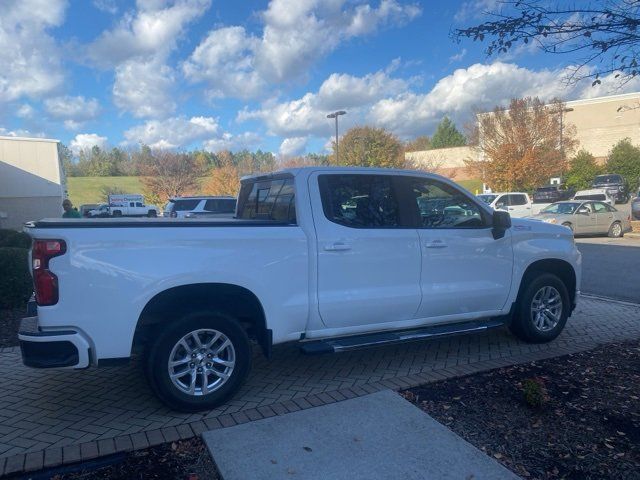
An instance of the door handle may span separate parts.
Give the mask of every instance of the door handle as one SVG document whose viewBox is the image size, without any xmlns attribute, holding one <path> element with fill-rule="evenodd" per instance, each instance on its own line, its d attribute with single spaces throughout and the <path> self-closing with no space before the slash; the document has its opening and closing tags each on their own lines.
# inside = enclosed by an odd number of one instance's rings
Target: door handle
<svg viewBox="0 0 640 480">
<path fill-rule="evenodd" d="M 351 249 L 351 245 L 341 242 L 334 242 L 334 243 L 326 245 L 324 248 L 325 251 L 347 251 Z"/>
<path fill-rule="evenodd" d="M 428 248 L 446 248 L 447 246 L 448 245 L 441 240 L 435 240 L 425 244 L 425 247 Z"/>
</svg>

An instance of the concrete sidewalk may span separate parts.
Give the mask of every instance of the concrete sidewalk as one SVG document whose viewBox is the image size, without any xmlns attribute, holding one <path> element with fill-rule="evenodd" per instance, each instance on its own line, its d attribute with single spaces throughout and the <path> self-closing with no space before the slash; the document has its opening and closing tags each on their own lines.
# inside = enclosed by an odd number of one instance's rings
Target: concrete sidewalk
<svg viewBox="0 0 640 480">
<path fill-rule="evenodd" d="M 297 478 L 307 480 L 339 480 L 434 479 L 514 480 L 520 478 L 392 391 L 386 390 L 377 393 L 332 404 L 204 433 L 203 438 L 224 480 L 272 480 Z"/>
</svg>

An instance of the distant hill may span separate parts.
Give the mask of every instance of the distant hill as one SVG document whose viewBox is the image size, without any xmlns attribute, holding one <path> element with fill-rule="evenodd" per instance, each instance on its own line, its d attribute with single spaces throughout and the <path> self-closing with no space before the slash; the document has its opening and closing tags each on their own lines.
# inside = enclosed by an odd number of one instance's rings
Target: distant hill
<svg viewBox="0 0 640 480">
<path fill-rule="evenodd" d="M 143 193 L 143 186 L 141 181 L 141 177 L 129 176 L 119 176 L 115 177 L 68 177 L 66 178 L 69 197 L 75 206 L 90 203 L 103 203 L 107 200 L 103 197 L 102 188 L 108 186 L 112 186 L 123 189 L 127 193 Z"/>
</svg>

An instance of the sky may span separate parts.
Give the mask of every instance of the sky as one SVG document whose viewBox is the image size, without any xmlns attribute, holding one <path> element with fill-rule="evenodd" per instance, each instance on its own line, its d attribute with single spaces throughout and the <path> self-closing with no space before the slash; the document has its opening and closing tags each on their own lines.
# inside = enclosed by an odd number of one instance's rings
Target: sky
<svg viewBox="0 0 640 480">
<path fill-rule="evenodd" d="M 286 157 L 328 150 L 335 126 L 325 115 L 339 109 L 348 113 L 340 118 L 340 132 L 359 124 L 386 128 L 404 140 L 431 134 L 445 114 L 461 127 L 472 119 L 472 112 L 507 104 L 510 98 L 530 96 L 571 100 L 640 90 L 638 77 L 620 87 L 611 75 L 594 88 L 588 80 L 571 86 L 562 79 L 578 58 L 542 53 L 533 46 L 518 47 L 501 56 L 486 58 L 484 45 L 470 40 L 457 43 L 449 37 L 452 29 L 478 24 L 488 18 L 485 12 L 494 8 L 498 0 L 270 0 L 3 0 L 0 21 L 0 135 L 35 136 L 59 139 L 76 153 L 94 145 L 128 147 L 143 143 L 157 148 L 222 150 L 261 149 Z"/>
</svg>

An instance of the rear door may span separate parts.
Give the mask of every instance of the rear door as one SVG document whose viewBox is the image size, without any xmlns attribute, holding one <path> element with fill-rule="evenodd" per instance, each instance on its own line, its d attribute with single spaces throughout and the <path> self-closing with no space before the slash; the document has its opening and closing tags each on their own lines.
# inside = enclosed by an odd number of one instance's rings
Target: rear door
<svg viewBox="0 0 640 480">
<path fill-rule="evenodd" d="M 606 204 L 602 202 L 593 202 L 596 219 L 597 229 L 597 233 L 601 234 L 608 233 L 610 227 L 614 220 L 613 208 Z"/>
<path fill-rule="evenodd" d="M 416 229 L 406 225 L 397 192 L 398 177 L 393 175 L 358 173 L 340 174 L 314 173 L 309 178 L 309 190 L 319 189 L 321 202 L 312 203 L 318 250 L 318 293 L 319 313 L 325 325 L 334 328 L 381 324 L 413 319 L 421 300 L 420 280 L 421 258 L 419 239 Z"/>
</svg>

